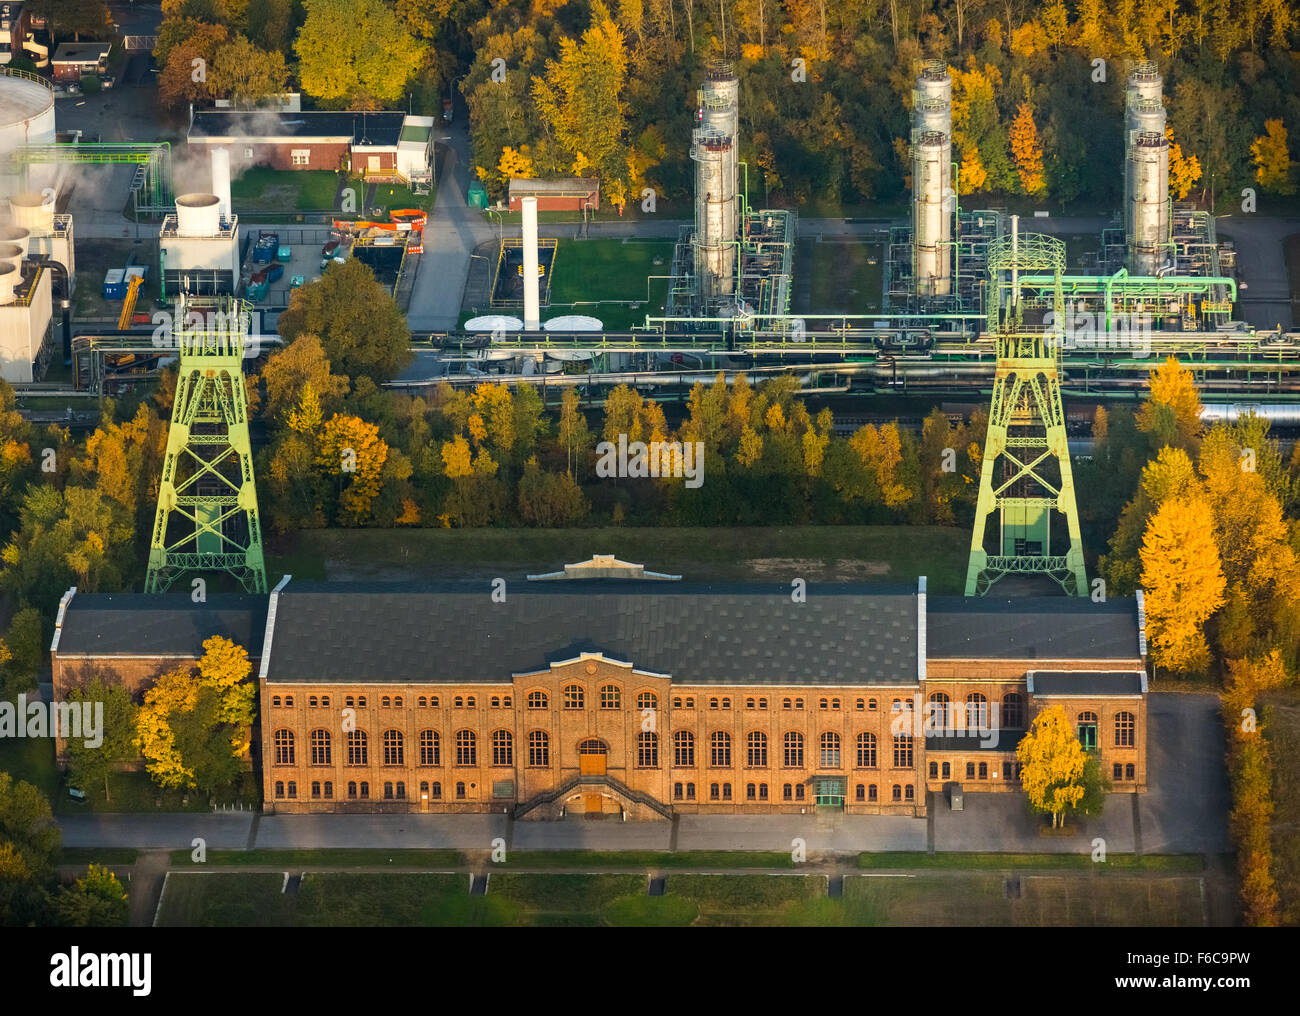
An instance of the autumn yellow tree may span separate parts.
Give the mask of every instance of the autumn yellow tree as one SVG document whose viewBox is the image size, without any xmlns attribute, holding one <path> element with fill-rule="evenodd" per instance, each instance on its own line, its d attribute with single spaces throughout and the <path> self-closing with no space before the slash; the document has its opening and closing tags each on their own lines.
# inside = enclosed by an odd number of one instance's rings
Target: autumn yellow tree
<svg viewBox="0 0 1300 1016">
<path fill-rule="evenodd" d="M 1169 163 L 1169 174 L 1168 178 L 1170 193 L 1177 200 L 1184 200 L 1202 177 L 1202 169 L 1199 159 L 1194 155 L 1185 155 L 1180 145 L 1174 141 L 1172 125 L 1166 124 L 1165 134 L 1168 141 Z"/>
<path fill-rule="evenodd" d="M 1087 756 L 1062 706 L 1054 705 L 1039 712 L 1028 731 L 1016 747 L 1016 757 L 1021 766 L 1021 784 L 1034 811 L 1051 814 L 1053 829 L 1062 826 L 1066 809 L 1078 804 L 1085 795 L 1084 776 Z"/>
<path fill-rule="evenodd" d="M 1255 169 L 1255 179 L 1265 189 L 1278 194 L 1289 195 L 1296 193 L 1296 185 L 1291 170 L 1287 131 L 1282 119 L 1274 118 L 1265 121 L 1265 134 L 1256 139 L 1250 147 Z"/>
<path fill-rule="evenodd" d="M 1201 415 L 1202 407 L 1192 372 L 1182 367 L 1176 358 L 1171 356 L 1148 376 L 1149 397 L 1141 406 L 1136 418 L 1139 429 L 1151 435 L 1158 446 L 1170 444 L 1193 449 L 1201 431 Z"/>
<path fill-rule="evenodd" d="M 1205 635 L 1205 624 L 1224 602 L 1225 580 L 1215 539 L 1210 505 L 1198 498 L 1172 498 L 1166 501 L 1148 522 L 1140 554 L 1149 642 L 1154 664 L 1182 673 L 1204 669 L 1210 661 Z"/>
<path fill-rule="evenodd" d="M 1033 117 L 1033 109 L 1026 101 L 1018 105 L 1017 115 L 1011 126 L 1009 138 L 1013 157 L 1022 188 L 1027 195 L 1038 195 L 1044 191 L 1045 185 L 1042 147 Z"/>
<path fill-rule="evenodd" d="M 338 496 L 341 522 L 346 525 L 360 525 L 369 518 L 371 506 L 381 487 L 383 466 L 389 455 L 388 445 L 379 436 L 377 426 L 352 415 L 335 415 L 323 425 L 315 459 L 316 468 L 325 475 L 335 477 L 342 486 Z"/>
</svg>

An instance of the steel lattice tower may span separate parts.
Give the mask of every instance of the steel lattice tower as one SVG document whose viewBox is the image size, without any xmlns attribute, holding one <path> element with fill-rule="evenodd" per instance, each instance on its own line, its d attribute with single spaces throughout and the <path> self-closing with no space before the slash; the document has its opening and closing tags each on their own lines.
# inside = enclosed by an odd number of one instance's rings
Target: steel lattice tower
<svg viewBox="0 0 1300 1016">
<path fill-rule="evenodd" d="M 177 302 L 174 330 L 179 351 L 179 374 L 161 479 L 146 581 L 146 593 L 166 592 L 180 577 L 197 572 L 224 572 L 234 577 L 248 593 L 267 592 L 243 372 L 245 342 L 251 320 L 251 304 L 229 298 L 182 298 Z"/>
<path fill-rule="evenodd" d="M 990 244 L 988 308 L 990 328 L 997 333 L 998 352 L 965 592 L 967 596 L 985 595 L 995 582 L 1010 574 L 1046 575 L 1057 581 L 1069 595 L 1088 595 L 1082 544 L 1060 388 L 1061 366 L 1059 323 L 1065 322 L 1061 278 L 1066 260 L 1063 242 L 1040 234 L 1020 235 L 1013 219 L 1013 233 Z M 1045 328 L 1025 328 L 1018 279 L 1021 270 L 1054 273 L 1056 281 L 1049 305 L 1037 308 L 1055 315 Z M 1063 515 L 1069 542 L 1065 553 L 1053 553 L 1053 512 Z M 996 550 L 990 554 L 987 547 L 989 518 L 996 511 Z"/>
</svg>

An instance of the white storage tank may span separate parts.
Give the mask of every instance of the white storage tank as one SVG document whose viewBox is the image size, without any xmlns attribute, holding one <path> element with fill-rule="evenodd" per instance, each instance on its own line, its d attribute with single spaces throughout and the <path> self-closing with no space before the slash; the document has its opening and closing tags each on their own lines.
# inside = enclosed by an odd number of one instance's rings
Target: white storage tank
<svg viewBox="0 0 1300 1016">
<path fill-rule="evenodd" d="M 201 193 L 190 193 L 179 196 L 176 200 L 177 218 L 177 235 L 184 237 L 212 237 L 220 234 L 220 200 L 215 194 Z"/>
<path fill-rule="evenodd" d="M 16 245 L 22 250 L 24 257 L 28 254 L 30 235 L 30 230 L 17 226 L 0 226 L 0 243 Z"/>
<path fill-rule="evenodd" d="M 27 191 L 9 197 L 12 225 L 28 230 L 31 236 L 38 236 L 48 235 L 54 231 L 54 220 L 56 208 L 53 195 L 35 191 Z"/>
</svg>

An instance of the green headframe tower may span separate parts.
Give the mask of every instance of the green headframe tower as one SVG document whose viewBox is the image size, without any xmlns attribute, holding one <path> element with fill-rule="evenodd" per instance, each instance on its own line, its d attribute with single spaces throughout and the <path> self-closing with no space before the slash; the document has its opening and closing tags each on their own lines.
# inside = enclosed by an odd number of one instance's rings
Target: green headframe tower
<svg viewBox="0 0 1300 1016">
<path fill-rule="evenodd" d="M 1012 232 L 990 243 L 987 302 L 989 329 L 997 335 L 997 359 L 965 591 L 966 596 L 983 595 L 999 580 L 1009 575 L 1048 576 L 1069 595 L 1089 595 L 1060 387 L 1061 369 L 1060 323 L 1065 320 L 1061 277 L 1065 266 L 1065 246 L 1059 239 L 1039 234 L 1019 234 L 1017 218 L 1012 217 Z M 1055 280 L 1029 301 L 1021 301 L 1020 272 L 1046 273 Z"/>
<path fill-rule="evenodd" d="M 249 593 L 266 593 L 267 587 L 252 457 L 243 369 L 252 317 L 251 304 L 228 297 L 198 298 L 183 296 L 177 301 L 172 331 L 179 354 L 179 372 L 151 542 L 146 587 L 148 593 L 167 592 L 178 580 L 200 573 L 226 573 Z"/>
</svg>

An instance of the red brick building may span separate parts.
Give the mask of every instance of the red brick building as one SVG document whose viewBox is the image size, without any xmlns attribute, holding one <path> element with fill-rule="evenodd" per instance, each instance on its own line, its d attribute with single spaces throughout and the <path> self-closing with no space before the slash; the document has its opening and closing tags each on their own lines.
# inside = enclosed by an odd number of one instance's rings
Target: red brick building
<svg viewBox="0 0 1300 1016">
<path fill-rule="evenodd" d="M 313 170 L 342 171 L 362 175 L 371 180 L 388 182 L 400 179 L 398 154 L 408 116 L 402 112 L 384 111 L 374 112 L 290 111 L 213 109 L 197 112 L 192 115 L 187 144 L 205 154 L 215 145 L 228 149 L 233 173 L 252 167 L 267 167 L 279 170 Z M 427 171 L 427 138 L 423 170 Z"/>
</svg>

